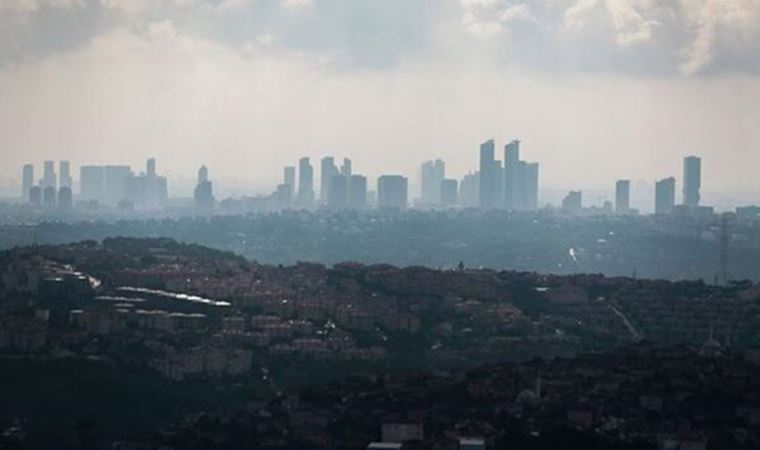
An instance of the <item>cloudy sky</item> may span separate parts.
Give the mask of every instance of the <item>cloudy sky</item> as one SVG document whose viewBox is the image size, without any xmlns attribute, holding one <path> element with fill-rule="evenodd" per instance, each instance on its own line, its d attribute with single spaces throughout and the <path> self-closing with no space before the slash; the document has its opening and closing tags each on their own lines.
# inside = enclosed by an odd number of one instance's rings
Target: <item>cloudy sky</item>
<svg viewBox="0 0 760 450">
<path fill-rule="evenodd" d="M 278 180 L 283 164 L 293 164 L 301 155 L 352 157 L 355 170 L 373 177 L 380 173 L 414 174 L 421 160 L 440 157 L 447 162 L 448 174 L 456 178 L 477 166 L 478 143 L 493 137 L 501 147 L 508 139 L 521 138 L 524 158 L 542 162 L 542 185 L 555 189 L 610 189 L 616 177 L 649 182 L 672 174 L 680 178 L 682 156 L 701 154 L 708 199 L 760 200 L 760 0 L 426 0 L 0 0 L 0 185 L 7 191 L 18 181 L 21 163 L 68 158 L 75 167 L 87 163 L 124 163 L 139 167 L 148 156 L 158 157 L 159 171 L 169 175 L 173 193 L 183 194 L 198 165 L 205 163 L 222 192 L 267 192 Z"/>
</svg>

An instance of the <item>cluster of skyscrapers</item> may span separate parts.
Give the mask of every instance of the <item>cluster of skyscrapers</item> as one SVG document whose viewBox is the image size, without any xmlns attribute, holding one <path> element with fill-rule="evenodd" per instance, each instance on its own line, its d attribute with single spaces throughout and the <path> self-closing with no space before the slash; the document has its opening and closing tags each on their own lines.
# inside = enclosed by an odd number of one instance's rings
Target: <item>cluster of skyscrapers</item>
<svg viewBox="0 0 760 450">
<path fill-rule="evenodd" d="M 285 166 L 283 173 L 283 183 L 278 185 L 273 197 L 276 208 L 298 208 L 309 209 L 320 206 L 336 209 L 364 209 L 367 205 L 367 180 L 365 176 L 353 173 L 351 159 L 344 158 L 340 167 L 336 166 L 334 157 L 326 156 L 320 160 L 320 193 L 318 199 L 315 194 L 314 170 L 308 157 L 300 158 L 298 166 L 298 181 L 296 185 L 296 166 Z"/>
<path fill-rule="evenodd" d="M 146 171 L 138 174 L 134 173 L 128 165 L 110 165 L 102 166 L 88 165 L 80 167 L 79 190 L 78 200 L 82 203 L 91 205 L 100 204 L 114 207 L 146 209 L 162 209 L 168 198 L 167 183 L 166 178 L 156 174 L 156 159 L 148 159 L 146 166 Z M 56 174 L 54 161 L 44 161 L 43 166 L 43 177 L 35 184 L 33 163 L 24 165 L 22 171 L 22 198 L 36 207 L 67 209 L 73 207 L 73 182 L 70 173 L 70 165 L 68 161 L 59 161 L 59 174 Z"/>
</svg>

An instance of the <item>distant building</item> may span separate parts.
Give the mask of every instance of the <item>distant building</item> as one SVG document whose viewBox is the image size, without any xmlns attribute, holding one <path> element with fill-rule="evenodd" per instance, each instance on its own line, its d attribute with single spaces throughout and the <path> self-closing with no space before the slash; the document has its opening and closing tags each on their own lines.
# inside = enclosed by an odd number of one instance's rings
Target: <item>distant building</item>
<svg viewBox="0 0 760 450">
<path fill-rule="evenodd" d="M 26 202 L 30 202 L 30 190 L 34 184 L 34 166 L 31 164 L 25 164 L 22 169 L 22 200 Z"/>
<path fill-rule="evenodd" d="M 368 198 L 367 191 L 367 182 L 366 177 L 359 175 L 351 175 L 349 179 L 348 188 L 348 204 L 350 209 L 363 209 L 367 207 Z"/>
<path fill-rule="evenodd" d="M 295 192 L 296 182 L 296 170 L 294 166 L 286 166 L 283 170 L 283 184 L 289 185 L 294 193 Z"/>
<path fill-rule="evenodd" d="M 480 145 L 480 163 L 479 202 L 479 206 L 484 209 L 490 209 L 498 206 L 499 193 L 503 189 L 500 185 L 500 180 L 503 180 L 503 176 L 499 173 L 501 166 L 494 156 L 495 148 L 494 140 L 491 139 Z"/>
<path fill-rule="evenodd" d="M 450 207 L 454 206 L 458 204 L 458 184 L 457 180 L 453 179 L 443 179 L 440 184 L 441 200 L 440 204 L 445 207 Z"/>
<path fill-rule="evenodd" d="M 329 196 L 327 200 L 327 205 L 332 209 L 345 209 L 348 205 L 348 191 L 349 177 L 344 175 L 337 174 L 332 176 L 330 183 Z"/>
<path fill-rule="evenodd" d="M 52 186 L 47 186 L 42 191 L 42 203 L 45 208 L 55 208 L 57 203 L 56 188 Z"/>
<path fill-rule="evenodd" d="M 39 208 L 42 204 L 42 190 L 40 186 L 32 186 L 30 189 L 30 203 L 34 206 Z"/>
<path fill-rule="evenodd" d="M 117 206 L 121 201 L 126 199 L 127 187 L 127 183 L 129 178 L 132 174 L 130 167 L 125 165 L 108 165 L 104 167 L 104 183 L 103 202 L 110 206 Z"/>
<path fill-rule="evenodd" d="M 683 204 L 690 207 L 696 207 L 700 205 L 701 174 L 701 158 L 694 156 L 689 156 L 683 159 Z"/>
<path fill-rule="evenodd" d="M 383 442 L 390 443 L 396 442 L 401 443 L 409 441 L 422 441 L 424 438 L 424 432 L 423 425 L 416 423 L 384 423 L 381 430 L 382 440 Z"/>
<path fill-rule="evenodd" d="M 504 152 L 504 193 L 505 207 L 508 209 L 517 209 L 518 198 L 520 197 L 519 188 L 519 184 L 518 165 L 520 161 L 520 140 L 514 140 L 505 145 Z"/>
<path fill-rule="evenodd" d="M 314 203 L 313 176 L 313 168 L 311 165 L 308 157 L 304 157 L 299 160 L 299 172 L 298 195 L 298 203 L 301 208 L 312 208 Z"/>
<path fill-rule="evenodd" d="M 464 176 L 460 184 L 459 195 L 459 205 L 466 207 L 477 207 L 479 204 L 479 180 L 480 182 L 479 172 L 471 173 Z"/>
<path fill-rule="evenodd" d="M 524 183 L 523 187 L 524 205 L 526 210 L 532 211 L 538 209 L 539 176 L 539 163 L 526 163 L 523 169 L 525 172 L 523 178 Z"/>
<path fill-rule="evenodd" d="M 400 175 L 383 175 L 378 178 L 378 193 L 377 206 L 380 208 L 394 208 L 403 209 L 407 207 L 408 201 L 408 183 L 407 178 Z"/>
<path fill-rule="evenodd" d="M 334 162 L 334 158 L 330 156 L 322 157 L 320 169 L 320 202 L 327 204 L 329 197 L 332 178 L 339 173 L 337 168 Z"/>
<path fill-rule="evenodd" d="M 72 188 L 72 180 L 70 172 L 70 165 L 69 161 L 59 161 L 59 187 L 65 187 Z"/>
<path fill-rule="evenodd" d="M 351 159 L 347 158 L 344 158 L 342 164 L 340 168 L 340 174 L 349 177 L 352 175 L 352 163 Z"/>
<path fill-rule="evenodd" d="M 198 178 L 196 187 L 194 191 L 194 203 L 196 211 L 203 213 L 208 213 L 214 210 L 215 204 L 215 199 L 213 195 L 213 187 L 211 182 L 208 177 L 208 170 L 205 165 L 198 170 Z"/>
<path fill-rule="evenodd" d="M 567 195 L 562 202 L 562 208 L 568 210 L 578 210 L 582 208 L 582 191 L 570 191 Z"/>
<path fill-rule="evenodd" d="M 104 167 L 100 166 L 80 166 L 80 198 L 84 201 L 95 201 L 102 202 L 104 194 Z"/>
<path fill-rule="evenodd" d="M 54 161 L 45 161 L 43 165 L 43 176 L 40 182 L 40 185 L 43 191 L 43 197 L 44 195 L 44 190 L 49 187 L 56 189 L 57 187 L 57 180 L 54 168 Z"/>
<path fill-rule="evenodd" d="M 433 161 L 427 161 L 422 164 L 420 170 L 420 176 L 421 200 L 424 205 L 437 205 L 441 204 L 441 183 L 445 177 L 445 163 L 440 159 Z"/>
<path fill-rule="evenodd" d="M 671 214 L 675 205 L 675 201 L 676 181 L 674 177 L 669 177 L 656 182 L 655 191 L 655 214 Z"/>
<path fill-rule="evenodd" d="M 630 180 L 619 180 L 616 182 L 615 195 L 615 212 L 618 214 L 625 214 L 629 212 L 630 206 Z"/>
<path fill-rule="evenodd" d="M 71 209 L 73 205 L 73 198 L 72 191 L 71 187 L 66 186 L 62 186 L 59 190 L 58 195 L 58 205 L 59 209 L 66 210 Z"/>
</svg>

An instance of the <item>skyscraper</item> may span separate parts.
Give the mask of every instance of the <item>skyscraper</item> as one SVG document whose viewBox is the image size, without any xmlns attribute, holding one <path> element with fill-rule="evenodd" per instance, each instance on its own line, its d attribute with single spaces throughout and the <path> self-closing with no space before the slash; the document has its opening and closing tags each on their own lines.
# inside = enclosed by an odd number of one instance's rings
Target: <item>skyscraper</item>
<svg viewBox="0 0 760 450">
<path fill-rule="evenodd" d="M 701 174 L 701 158 L 694 156 L 689 156 L 683 159 L 683 204 L 690 207 L 695 207 L 699 206 L 700 202 Z"/>
<path fill-rule="evenodd" d="M 421 165 L 420 174 L 421 200 L 425 205 L 439 205 L 441 202 L 441 183 L 445 177 L 445 163 L 439 158 L 434 161 L 426 161 Z"/>
<path fill-rule="evenodd" d="M 630 207 L 630 180 L 619 180 L 616 182 L 615 197 L 615 212 L 618 214 L 625 214 L 629 211 Z"/>
<path fill-rule="evenodd" d="M 31 187 L 29 193 L 30 198 L 29 199 L 30 203 L 35 207 L 40 207 L 42 204 L 42 191 L 41 186 L 37 185 Z"/>
<path fill-rule="evenodd" d="M 104 190 L 103 199 L 105 203 L 111 206 L 117 206 L 119 203 L 127 198 L 127 184 L 128 178 L 132 175 L 131 168 L 125 165 L 108 165 L 104 167 Z"/>
<path fill-rule="evenodd" d="M 539 183 L 539 163 L 526 163 L 523 170 L 525 171 L 523 179 L 524 183 L 524 187 L 525 209 L 531 211 L 538 209 Z"/>
<path fill-rule="evenodd" d="M 286 166 L 283 170 L 283 184 L 289 185 L 294 192 L 296 185 L 296 171 L 294 166 Z"/>
<path fill-rule="evenodd" d="M 104 193 L 104 168 L 101 166 L 80 166 L 80 198 L 85 201 L 97 201 L 102 202 Z"/>
<path fill-rule="evenodd" d="M 366 177 L 359 175 L 352 175 L 349 177 L 348 190 L 348 200 L 349 208 L 354 209 L 364 209 L 367 205 L 367 182 Z"/>
<path fill-rule="evenodd" d="M 301 208 L 312 208 L 314 203 L 313 176 L 313 168 L 311 165 L 308 157 L 304 157 L 299 160 L 299 172 L 298 195 L 298 203 Z"/>
<path fill-rule="evenodd" d="M 70 187 L 66 186 L 62 186 L 59 190 L 58 195 L 58 205 L 59 209 L 66 210 L 71 209 L 73 205 L 72 191 Z"/>
<path fill-rule="evenodd" d="M 408 183 L 407 178 L 400 175 L 383 175 L 378 178 L 378 197 L 377 202 L 379 208 L 392 208 L 403 209 L 407 207 L 408 201 Z"/>
<path fill-rule="evenodd" d="M 507 209 L 518 209 L 517 205 L 520 194 L 518 191 L 519 182 L 518 175 L 520 156 L 520 140 L 514 140 L 504 146 L 504 204 Z"/>
<path fill-rule="evenodd" d="M 495 159 L 494 153 L 495 151 L 495 145 L 492 138 L 480 145 L 480 171 L 479 194 L 479 204 L 481 208 L 488 209 L 497 207 L 497 201 L 501 188 L 499 185 L 499 179 L 504 177 L 499 176 L 498 172 L 500 165 Z"/>
<path fill-rule="evenodd" d="M 54 161 L 45 161 L 43 168 L 43 177 L 41 181 L 40 180 L 40 185 L 43 191 L 43 197 L 44 195 L 44 188 L 50 187 L 57 188 L 57 181 L 55 172 L 54 167 Z"/>
<path fill-rule="evenodd" d="M 147 160 L 146 167 L 146 175 L 149 179 L 150 178 L 156 177 L 156 162 L 155 158 L 151 158 Z"/>
<path fill-rule="evenodd" d="M 320 202 L 326 204 L 329 198 L 330 184 L 334 175 L 338 175 L 338 170 L 334 163 L 334 158 L 330 156 L 322 157 L 321 163 L 320 180 Z"/>
<path fill-rule="evenodd" d="M 673 210 L 675 203 L 676 180 L 672 177 L 670 177 L 657 181 L 655 188 L 655 214 L 670 214 Z"/>
<path fill-rule="evenodd" d="M 479 172 L 466 174 L 461 180 L 459 192 L 459 205 L 466 207 L 477 207 L 479 204 L 479 183 L 480 181 Z"/>
<path fill-rule="evenodd" d="M 69 161 L 59 161 L 59 187 L 66 187 L 71 188 L 72 184 L 72 181 L 70 173 L 70 165 Z"/>
<path fill-rule="evenodd" d="M 42 190 L 43 206 L 49 209 L 55 208 L 56 204 L 57 195 L 56 194 L 56 188 L 51 186 L 47 186 Z"/>
<path fill-rule="evenodd" d="M 352 175 L 352 163 L 351 159 L 347 158 L 344 158 L 342 164 L 340 168 L 340 174 L 349 177 Z"/>
<path fill-rule="evenodd" d="M 196 211 L 203 213 L 208 213 L 214 210 L 215 200 L 213 194 L 213 187 L 211 182 L 208 177 L 208 168 L 203 164 L 198 171 L 197 184 L 194 191 L 194 203 Z"/>
<path fill-rule="evenodd" d="M 348 203 L 348 189 L 349 177 L 345 175 L 338 174 L 331 176 L 330 185 L 329 196 L 327 200 L 327 205 L 332 209 L 342 209 L 347 207 Z"/>
<path fill-rule="evenodd" d="M 453 179 L 443 179 L 440 184 L 441 196 L 441 200 L 440 204 L 444 207 L 451 207 L 457 205 L 458 201 L 458 184 L 457 180 Z"/>
<path fill-rule="evenodd" d="M 22 200 L 26 202 L 30 201 L 30 190 L 34 184 L 34 166 L 31 164 L 25 164 L 22 169 Z"/>
</svg>

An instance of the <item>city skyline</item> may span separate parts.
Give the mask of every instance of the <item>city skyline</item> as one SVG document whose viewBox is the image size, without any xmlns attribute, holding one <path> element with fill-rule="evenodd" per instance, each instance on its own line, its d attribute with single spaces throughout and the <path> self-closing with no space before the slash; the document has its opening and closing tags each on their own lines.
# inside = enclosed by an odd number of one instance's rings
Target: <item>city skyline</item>
<svg viewBox="0 0 760 450">
<path fill-rule="evenodd" d="M 753 168 L 760 165 L 760 154 L 754 150 L 760 142 L 760 83 L 754 58 L 760 25 L 760 8 L 752 1 L 731 2 L 731 7 L 711 9 L 709 2 L 605 2 L 589 0 L 554 4 L 512 1 L 421 2 L 407 9 L 387 2 L 361 2 L 357 5 L 315 1 L 76 1 L 3 1 L 0 19 L 14 38 L 0 47 L 0 82 L 6 95 L 0 109 L 0 189 L 4 196 L 16 191 L 17 167 L 27 162 L 62 159 L 99 165 L 114 164 L 137 166 L 150 153 L 172 170 L 161 174 L 186 180 L 181 191 L 191 196 L 193 173 L 200 164 L 213 164 L 220 191 L 264 191 L 277 182 L 276 171 L 307 153 L 316 165 L 320 154 L 349 154 L 371 179 L 383 173 L 415 174 L 419 162 L 431 158 L 445 159 L 448 172 L 461 178 L 477 160 L 467 149 L 485 137 L 518 136 L 531 144 L 531 158 L 542 162 L 541 173 L 547 188 L 610 191 L 608 178 L 650 182 L 670 176 L 683 154 L 700 154 L 709 165 L 704 182 L 712 192 L 730 194 L 744 202 L 760 195 Z"/>
</svg>

